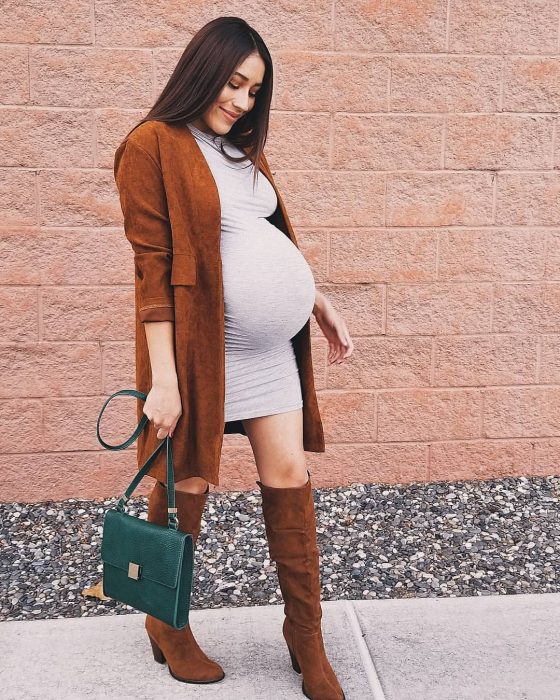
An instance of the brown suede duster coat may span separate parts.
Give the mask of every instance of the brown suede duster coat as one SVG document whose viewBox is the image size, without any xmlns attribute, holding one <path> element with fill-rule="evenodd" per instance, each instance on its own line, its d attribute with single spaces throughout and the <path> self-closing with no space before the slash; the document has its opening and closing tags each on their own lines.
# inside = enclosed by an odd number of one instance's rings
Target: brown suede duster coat
<svg viewBox="0 0 560 700">
<path fill-rule="evenodd" d="M 220 249 L 221 213 L 218 189 L 203 154 L 189 128 L 151 120 L 138 126 L 119 146 L 115 153 L 114 172 L 124 219 L 124 232 L 134 251 L 135 272 L 136 388 L 147 394 L 151 388 L 151 366 L 143 322 L 169 320 L 174 322 L 174 344 L 178 382 L 183 412 L 176 425 L 172 440 L 175 481 L 197 475 L 218 486 L 220 461 L 224 433 L 245 433 L 241 421 L 224 422 L 225 376 L 224 303 Z M 310 320 L 292 339 L 299 369 L 303 400 L 304 450 L 316 452 L 325 452 L 324 434 L 314 384 L 310 338 Z M 265 158 L 261 170 L 274 187 L 278 200 L 276 211 L 268 219 L 298 245 L 284 205 Z M 150 420 L 138 440 L 137 460 L 139 469 L 161 441 L 156 438 L 157 431 Z M 148 473 L 166 484 L 165 450 L 161 450 Z M 137 418 L 142 419 L 144 401 L 137 399 Z"/>
</svg>

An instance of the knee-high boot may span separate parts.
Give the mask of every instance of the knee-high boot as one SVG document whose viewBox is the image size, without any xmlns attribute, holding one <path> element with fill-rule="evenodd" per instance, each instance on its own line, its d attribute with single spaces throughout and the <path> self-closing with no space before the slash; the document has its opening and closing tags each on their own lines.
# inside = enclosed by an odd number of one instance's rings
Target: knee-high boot
<svg viewBox="0 0 560 700">
<path fill-rule="evenodd" d="M 270 487 L 257 480 L 261 492 L 263 514 L 271 559 L 276 562 L 279 582 L 283 597 L 285 617 L 282 629 L 294 670 L 303 675 L 302 688 L 304 695 L 312 700 L 344 700 L 345 695 L 327 658 L 323 643 L 321 624 L 319 553 L 317 544 L 315 511 L 310 474 L 308 470 L 308 481 L 303 487 Z"/>
<path fill-rule="evenodd" d="M 201 649 L 195 639 L 189 624 L 179 630 L 150 615 L 146 615 L 145 625 L 151 644 L 155 660 L 161 663 L 167 662 L 170 674 L 179 681 L 190 683 L 212 683 L 222 680 L 225 676 L 223 669 L 217 662 L 210 659 Z M 192 533 L 194 548 L 201 529 L 201 520 L 209 492 L 209 485 L 205 494 L 197 494 L 176 490 L 175 498 L 180 531 Z M 166 526 L 168 521 L 167 504 L 167 487 L 157 480 L 148 500 L 148 520 Z"/>
</svg>

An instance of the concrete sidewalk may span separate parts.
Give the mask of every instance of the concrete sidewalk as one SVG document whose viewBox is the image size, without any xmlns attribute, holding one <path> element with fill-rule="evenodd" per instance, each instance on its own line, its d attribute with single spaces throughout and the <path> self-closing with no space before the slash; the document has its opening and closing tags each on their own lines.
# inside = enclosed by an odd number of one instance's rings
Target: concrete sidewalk
<svg viewBox="0 0 560 700">
<path fill-rule="evenodd" d="M 560 698 L 560 594 L 415 599 L 323 602 L 323 628 L 326 651 L 349 700 L 555 700 Z M 283 605 L 272 606 L 190 611 L 192 627 L 204 651 L 221 663 L 227 675 L 221 682 L 208 685 L 183 684 L 171 677 L 166 667 L 155 663 L 143 626 L 144 614 L 27 621 L 0 622 L 0 687 L 3 700 L 109 698 L 144 700 L 194 697 L 225 700 L 305 700 L 301 690 L 301 677 L 293 671 L 281 632 Z"/>
</svg>

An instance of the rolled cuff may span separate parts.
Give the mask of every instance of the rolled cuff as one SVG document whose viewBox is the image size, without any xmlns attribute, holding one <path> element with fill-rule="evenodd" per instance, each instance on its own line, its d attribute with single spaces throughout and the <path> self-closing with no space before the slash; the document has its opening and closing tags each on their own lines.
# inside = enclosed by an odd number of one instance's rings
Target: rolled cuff
<svg viewBox="0 0 560 700">
<path fill-rule="evenodd" d="M 138 314 L 141 322 L 162 321 L 170 321 L 174 322 L 175 319 L 174 314 L 174 306 L 171 304 L 150 304 L 139 308 Z"/>
</svg>

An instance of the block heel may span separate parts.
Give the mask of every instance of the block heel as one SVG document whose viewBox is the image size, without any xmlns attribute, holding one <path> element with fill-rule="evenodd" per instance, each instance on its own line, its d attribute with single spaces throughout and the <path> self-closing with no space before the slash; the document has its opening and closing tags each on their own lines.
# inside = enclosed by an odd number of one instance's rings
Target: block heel
<svg viewBox="0 0 560 700">
<path fill-rule="evenodd" d="M 150 635 L 148 635 L 150 643 L 152 648 L 153 654 L 155 661 L 161 664 L 165 664 L 166 660 L 164 655 L 161 650 L 157 644 Z"/>
<path fill-rule="evenodd" d="M 293 668 L 295 672 L 299 674 L 301 673 L 301 669 L 297 660 L 295 656 L 291 650 L 289 646 L 288 645 L 289 656 L 290 654 L 291 663 Z"/>
</svg>

